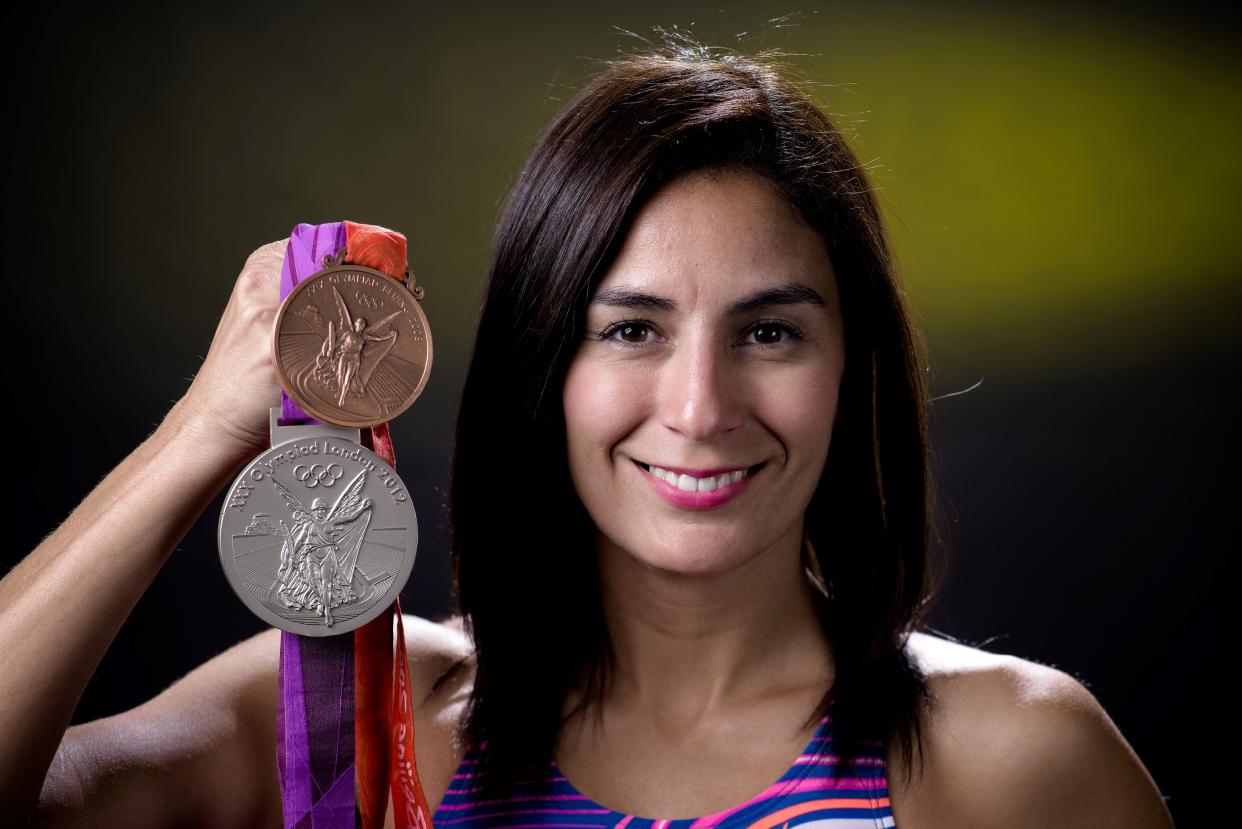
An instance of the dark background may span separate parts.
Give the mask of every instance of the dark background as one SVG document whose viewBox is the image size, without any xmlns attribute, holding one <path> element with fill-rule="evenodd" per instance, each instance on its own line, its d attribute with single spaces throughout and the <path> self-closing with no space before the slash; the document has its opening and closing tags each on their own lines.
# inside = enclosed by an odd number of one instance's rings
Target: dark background
<svg viewBox="0 0 1242 829">
<path fill-rule="evenodd" d="M 676 9 L 650 2 L 500 6 L 462 2 L 80 11 L 25 3 L 5 12 L 7 99 L 10 317 L 21 333 L 6 363 L 17 488 L 16 543 L 0 562 L 6 572 L 58 525 L 99 480 L 152 431 L 198 369 L 245 255 L 299 223 L 351 218 L 404 231 L 435 337 L 435 371 L 419 402 L 393 425 L 399 468 L 413 491 L 423 533 L 413 576 L 402 597 L 406 611 L 437 619 L 451 612 L 444 504 L 453 425 L 498 206 L 540 130 L 604 60 L 678 27 L 714 46 L 785 49 L 875 177 L 912 305 L 933 351 L 934 442 L 949 533 L 950 578 L 932 625 L 961 639 L 1063 668 L 1092 689 L 1153 774 L 1181 827 L 1216 811 L 1225 772 L 1214 740 L 1231 717 L 1222 670 L 1238 543 L 1227 537 L 1239 492 L 1232 418 L 1242 354 L 1242 235 L 1236 233 L 1241 91 L 1235 16 L 1206 6 L 1081 9 L 1043 4 L 998 11 L 979 4 L 679 4 Z M 186 537 L 125 625 L 80 702 L 74 723 L 120 712 L 151 697 L 201 662 L 261 628 L 224 582 L 215 543 L 218 499 Z"/>
</svg>

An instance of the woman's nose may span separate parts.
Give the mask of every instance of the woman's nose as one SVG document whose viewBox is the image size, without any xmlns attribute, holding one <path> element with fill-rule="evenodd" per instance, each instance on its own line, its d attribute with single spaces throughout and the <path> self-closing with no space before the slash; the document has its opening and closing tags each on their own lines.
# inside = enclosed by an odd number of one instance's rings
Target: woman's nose
<svg viewBox="0 0 1242 829">
<path fill-rule="evenodd" d="M 664 425 L 691 440 L 701 441 L 738 426 L 742 419 L 743 384 L 732 363 L 729 348 L 706 330 L 684 336 L 661 367 L 660 418 Z"/>
</svg>

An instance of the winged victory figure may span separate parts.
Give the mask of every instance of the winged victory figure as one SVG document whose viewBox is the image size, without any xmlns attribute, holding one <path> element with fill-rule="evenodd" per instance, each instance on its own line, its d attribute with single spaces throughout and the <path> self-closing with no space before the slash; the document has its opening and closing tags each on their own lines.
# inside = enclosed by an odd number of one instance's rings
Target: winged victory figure
<svg viewBox="0 0 1242 829">
<path fill-rule="evenodd" d="M 338 321 L 329 321 L 327 334 L 315 363 L 316 369 L 332 368 L 339 391 L 338 405 L 344 407 L 347 395 L 361 395 L 371 372 L 396 343 L 398 335 L 397 331 L 391 330 L 381 336 L 375 332 L 381 331 L 400 315 L 401 311 L 396 311 L 370 326 L 364 317 L 352 318 L 342 296 L 334 285 L 333 290 L 338 310 Z M 363 348 L 369 343 L 383 343 L 369 353 L 368 368 L 364 373 L 362 367 Z"/>
<path fill-rule="evenodd" d="M 357 558 L 372 516 L 373 500 L 360 497 L 366 474 L 365 468 L 351 481 L 331 507 L 321 497 L 315 497 L 308 507 L 274 475 L 271 479 L 290 509 L 292 529 L 281 519 L 279 526 L 283 541 L 280 566 L 277 575 L 279 600 L 287 607 L 299 610 L 308 610 L 322 616 L 329 627 L 333 624 L 332 609 L 342 604 L 363 597 L 367 588 L 366 581 L 356 569 Z"/>
<path fill-rule="evenodd" d="M 392 353 L 399 335 L 393 324 L 402 313 L 400 309 L 370 324 L 363 316 L 353 317 L 337 288 L 332 286 L 337 312 L 337 320 L 326 320 L 314 305 L 301 308 L 295 315 L 305 325 L 282 341 L 282 352 L 294 364 L 302 367 L 289 379 L 306 397 L 327 397 L 343 408 L 347 397 L 370 396 L 373 402 L 364 404 L 358 412 L 381 413 L 401 405 L 413 391 L 423 372 L 423 366 L 412 363 Z"/>
</svg>

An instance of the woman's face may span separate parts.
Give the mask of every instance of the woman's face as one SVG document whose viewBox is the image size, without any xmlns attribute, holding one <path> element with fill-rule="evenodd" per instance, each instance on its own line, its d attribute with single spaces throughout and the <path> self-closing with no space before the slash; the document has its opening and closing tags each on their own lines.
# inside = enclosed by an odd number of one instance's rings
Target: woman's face
<svg viewBox="0 0 1242 829">
<path fill-rule="evenodd" d="M 586 318 L 586 334 L 570 365 L 563 392 L 570 470 L 575 488 L 607 544 L 657 569 L 687 574 L 727 571 L 792 534 L 800 542 L 803 515 L 820 477 L 828 453 L 845 355 L 838 291 L 825 245 L 767 180 L 745 170 L 681 176 L 664 186 L 638 213 L 616 261 L 593 294 Z M 704 481 L 720 470 L 746 472 L 738 482 Z M 651 466 L 678 472 L 672 483 L 657 476 Z"/>
</svg>

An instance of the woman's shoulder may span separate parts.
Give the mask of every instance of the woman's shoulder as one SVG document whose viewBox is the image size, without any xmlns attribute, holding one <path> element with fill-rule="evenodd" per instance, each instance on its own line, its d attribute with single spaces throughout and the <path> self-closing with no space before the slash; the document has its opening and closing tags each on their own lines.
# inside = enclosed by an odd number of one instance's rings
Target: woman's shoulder
<svg viewBox="0 0 1242 829">
<path fill-rule="evenodd" d="M 448 673 L 457 673 L 459 666 L 473 665 L 474 647 L 465 630 L 461 616 L 453 616 L 437 621 L 406 613 L 401 616 L 413 689 L 417 706 L 419 701 L 427 702 L 449 678 Z"/>
<path fill-rule="evenodd" d="M 1086 690 L 1079 681 L 1059 669 L 1011 654 L 993 652 L 955 640 L 944 635 L 919 631 L 910 634 L 906 651 L 926 678 L 932 702 L 929 716 L 946 722 L 955 717 L 963 717 L 974 723 L 986 710 L 1008 719 L 1015 705 L 1027 704 L 1069 693 Z"/>
<path fill-rule="evenodd" d="M 959 825 L 963 822 L 984 825 L 1098 825 L 1126 816 L 1125 825 L 1163 826 L 1164 807 L 1155 784 L 1092 692 L 1066 671 L 1012 654 L 996 653 L 936 635 L 919 632 L 911 635 L 906 648 L 927 678 L 932 703 L 921 720 L 925 764 L 920 778 L 917 766 L 908 781 L 892 746 L 889 751 L 889 786 L 897 825 Z"/>
<path fill-rule="evenodd" d="M 996 745 L 1039 719 L 1070 710 L 1082 713 L 1099 704 L 1081 682 L 1062 670 L 1011 654 L 993 652 L 940 635 L 916 631 L 908 638 L 907 651 L 926 678 L 931 703 L 923 711 L 924 738 L 929 739 L 931 751 L 939 750 L 938 761 L 967 762 L 980 756 L 980 749 Z"/>
<path fill-rule="evenodd" d="M 472 663 L 473 647 L 462 625 L 461 616 L 438 621 L 403 612 L 402 621 L 410 677 L 411 695 L 416 712 L 430 701 L 446 678 L 445 674 L 459 664 Z M 186 678 L 191 682 L 201 673 L 203 681 L 211 678 L 220 684 L 237 686 L 253 692 L 253 700 L 266 710 L 274 698 L 270 692 L 276 686 L 281 640 L 280 630 L 272 628 L 239 643 Z"/>
<path fill-rule="evenodd" d="M 460 732 L 473 684 L 475 664 L 475 650 L 459 615 L 437 622 L 406 614 L 403 618 L 415 706 L 415 746 L 418 775 L 430 808 L 434 813 L 464 756 L 465 749 Z"/>
<path fill-rule="evenodd" d="M 220 696 L 234 698 L 238 708 L 250 715 L 250 719 L 264 721 L 265 731 L 274 731 L 275 708 L 278 702 L 277 683 L 280 655 L 281 630 L 270 628 L 239 643 L 189 674 L 178 683 L 183 696 L 212 689 Z M 458 616 L 438 621 L 403 612 L 402 621 L 410 679 L 411 698 L 418 718 L 438 716 L 447 701 L 442 686 L 451 685 L 454 690 L 460 690 L 461 683 L 447 683 L 451 675 L 463 673 L 455 667 L 473 665 L 473 647 Z"/>
<path fill-rule="evenodd" d="M 932 701 L 928 719 L 933 728 L 949 728 L 958 733 L 971 727 L 993 734 L 1003 725 L 1022 725 L 1024 718 L 1044 718 L 1055 715 L 1099 715 L 1103 712 L 1094 696 L 1081 681 L 1064 670 L 1012 654 L 993 652 L 939 635 L 916 631 L 909 637 L 907 650 L 926 677 Z"/>
</svg>

